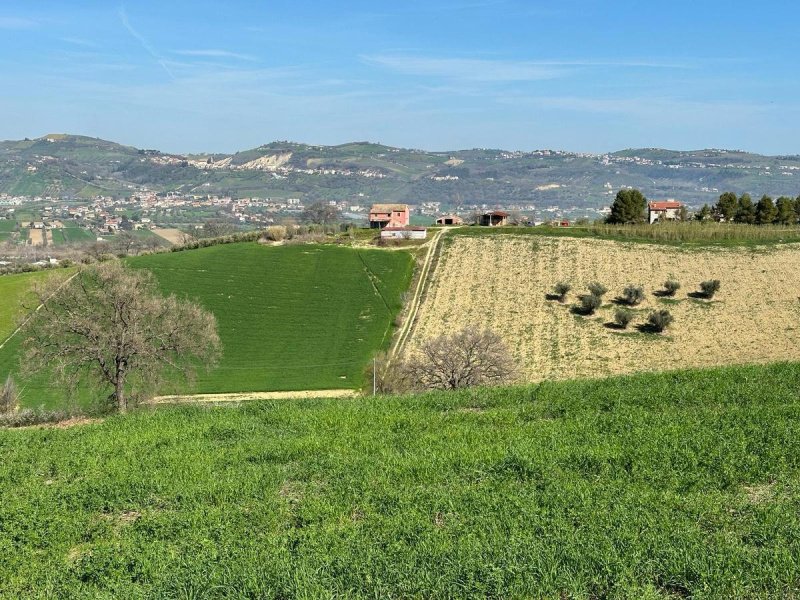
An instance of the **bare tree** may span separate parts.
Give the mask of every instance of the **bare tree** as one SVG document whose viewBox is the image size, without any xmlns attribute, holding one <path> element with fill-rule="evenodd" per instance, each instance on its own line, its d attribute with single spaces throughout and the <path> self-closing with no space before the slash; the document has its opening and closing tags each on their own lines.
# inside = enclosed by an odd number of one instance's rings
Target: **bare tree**
<svg viewBox="0 0 800 600">
<path fill-rule="evenodd" d="M 337 207 L 322 201 L 318 201 L 306 207 L 303 216 L 303 220 L 310 223 L 326 225 L 337 222 L 340 218 L 340 214 Z"/>
<path fill-rule="evenodd" d="M 231 222 L 219 219 L 205 221 L 203 228 L 197 237 L 208 238 L 215 238 L 228 236 L 236 232 L 236 228 Z"/>
<path fill-rule="evenodd" d="M 163 373 L 191 379 L 199 366 L 211 367 L 219 357 L 220 345 L 214 315 L 190 302 L 160 295 L 155 278 L 150 272 L 123 266 L 118 260 L 82 268 L 72 279 L 53 289 L 53 282 L 33 289 L 41 307 L 26 327 L 24 369 L 29 372 L 52 368 L 58 379 L 74 386 L 84 382 L 99 390 L 112 390 L 109 399 L 122 413 L 127 409 L 129 391 L 154 389 Z"/>
<path fill-rule="evenodd" d="M 488 329 L 480 330 L 466 328 L 450 336 L 444 335 L 431 340 L 422 345 L 417 356 L 411 359 L 404 367 L 411 383 L 425 389 L 433 389 L 448 390 L 481 385 L 495 385 L 510 381 L 514 374 L 514 364 L 506 346 L 498 334 Z"/>
</svg>

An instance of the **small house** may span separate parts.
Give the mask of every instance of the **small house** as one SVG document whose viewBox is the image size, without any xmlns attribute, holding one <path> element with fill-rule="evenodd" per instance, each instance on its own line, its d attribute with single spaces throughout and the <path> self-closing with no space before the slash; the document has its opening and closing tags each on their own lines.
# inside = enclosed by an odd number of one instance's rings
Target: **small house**
<svg viewBox="0 0 800 600">
<path fill-rule="evenodd" d="M 453 214 L 450 215 L 445 215 L 441 216 L 436 219 L 436 225 L 443 226 L 463 225 L 463 219 L 457 215 Z"/>
<path fill-rule="evenodd" d="M 386 227 L 407 227 L 410 223 L 410 213 L 408 205 L 404 204 L 376 204 L 372 206 L 369 215 L 369 220 L 370 228 L 377 228 L 382 229 Z"/>
<path fill-rule="evenodd" d="M 480 226 L 504 226 L 508 224 L 509 213 L 499 210 L 494 210 L 480 215 L 478 222 Z"/>
<path fill-rule="evenodd" d="M 399 227 L 387 226 L 382 229 L 380 235 L 381 239 L 415 240 L 426 239 L 427 235 L 427 227 L 411 226 Z"/>
<path fill-rule="evenodd" d="M 680 219 L 680 214 L 683 204 L 678 201 L 670 200 L 668 201 L 656 201 L 648 203 L 648 219 L 650 224 L 660 221 L 675 221 Z"/>
</svg>

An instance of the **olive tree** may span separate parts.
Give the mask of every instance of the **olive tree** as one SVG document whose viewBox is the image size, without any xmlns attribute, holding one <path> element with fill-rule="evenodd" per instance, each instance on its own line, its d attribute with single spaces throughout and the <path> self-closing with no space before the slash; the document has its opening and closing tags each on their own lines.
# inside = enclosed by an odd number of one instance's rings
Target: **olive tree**
<svg viewBox="0 0 800 600">
<path fill-rule="evenodd" d="M 125 267 L 117 260 L 83 268 L 70 278 L 56 285 L 34 286 L 33 293 L 40 306 L 25 328 L 26 335 L 23 368 L 30 373 L 51 368 L 58 380 L 71 385 L 85 384 L 98 391 L 110 390 L 109 401 L 121 412 L 127 411 L 129 392 L 133 389 L 150 391 L 160 380 L 160 374 L 191 378 L 199 367 L 213 365 L 219 357 L 220 345 L 215 316 L 192 302 L 160 294 L 154 277 L 149 271 Z"/>
</svg>

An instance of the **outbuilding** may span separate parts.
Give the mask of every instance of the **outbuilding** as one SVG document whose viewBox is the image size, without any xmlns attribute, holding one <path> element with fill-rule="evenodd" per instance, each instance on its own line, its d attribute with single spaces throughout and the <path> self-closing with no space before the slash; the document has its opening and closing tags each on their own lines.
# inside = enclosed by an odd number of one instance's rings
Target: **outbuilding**
<svg viewBox="0 0 800 600">
<path fill-rule="evenodd" d="M 427 228 L 416 226 L 396 227 L 388 226 L 382 229 L 380 235 L 382 239 L 393 239 L 406 240 L 411 239 L 415 240 L 422 239 L 426 239 L 427 235 Z"/>
<path fill-rule="evenodd" d="M 509 213 L 499 210 L 494 210 L 480 215 L 479 220 L 479 225 L 484 226 L 504 226 L 508 224 Z"/>
<path fill-rule="evenodd" d="M 453 214 L 440 216 L 436 220 L 436 225 L 443 226 L 463 225 L 463 219 L 457 215 Z"/>
</svg>

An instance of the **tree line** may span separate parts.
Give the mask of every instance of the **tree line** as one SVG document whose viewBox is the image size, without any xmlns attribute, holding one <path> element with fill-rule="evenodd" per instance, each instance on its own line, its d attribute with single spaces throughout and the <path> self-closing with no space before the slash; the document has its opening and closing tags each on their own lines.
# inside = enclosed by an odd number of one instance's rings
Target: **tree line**
<svg viewBox="0 0 800 600">
<path fill-rule="evenodd" d="M 739 223 L 763 225 L 770 224 L 791 225 L 800 223 L 800 195 L 796 198 L 782 196 L 775 200 L 765 194 L 756 203 L 747 192 L 739 196 L 732 192 L 725 192 L 719 196 L 717 203 L 712 206 L 706 204 L 691 217 L 684 206 L 678 216 L 678 220 L 687 221 L 693 218 L 700 221 L 711 220 Z M 610 224 L 634 224 L 647 222 L 647 198 L 637 189 L 623 189 L 618 192 L 611 207 L 611 212 L 605 221 Z"/>
</svg>

